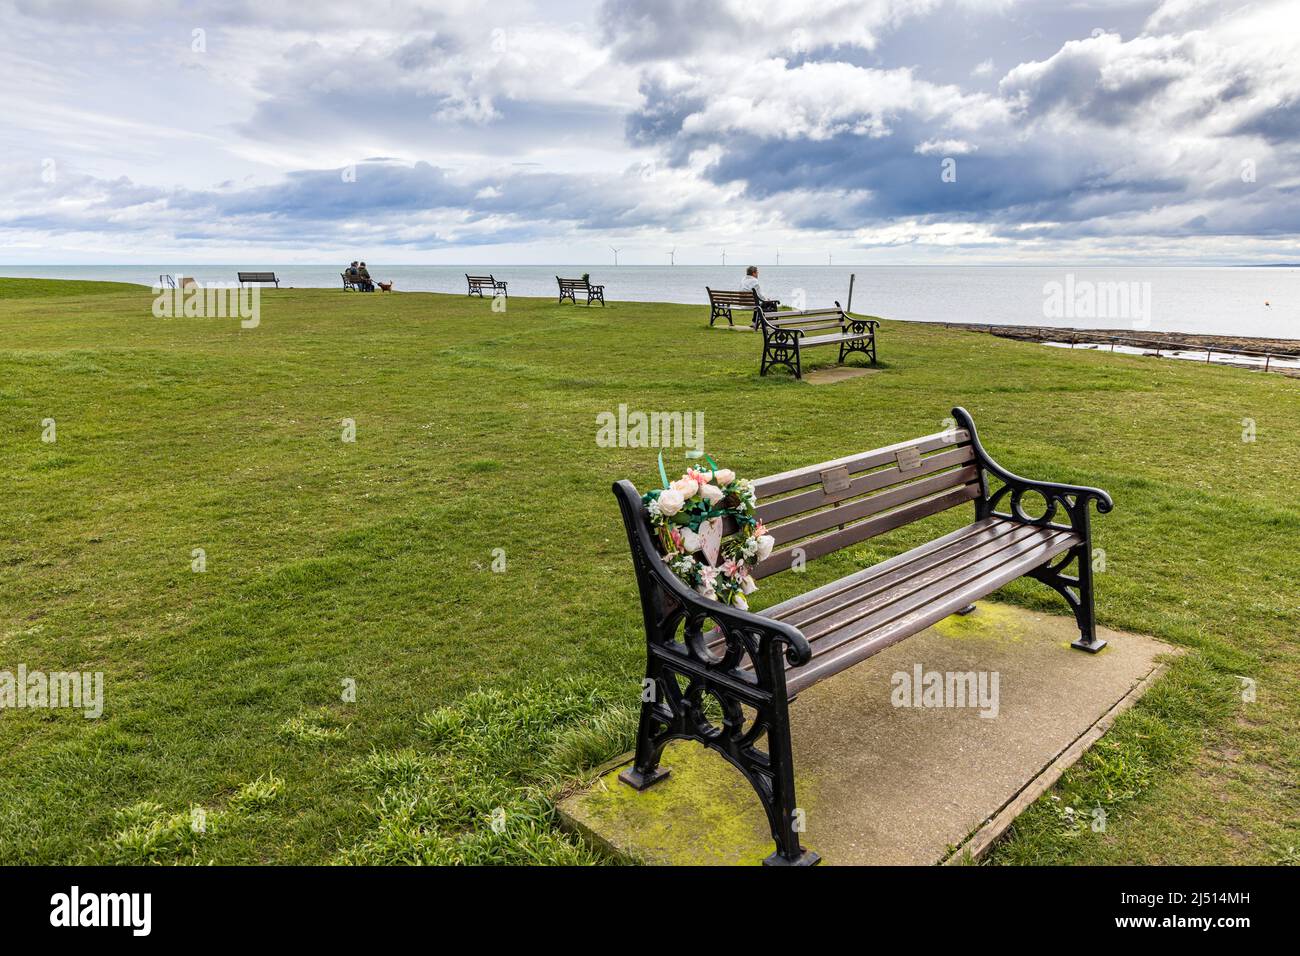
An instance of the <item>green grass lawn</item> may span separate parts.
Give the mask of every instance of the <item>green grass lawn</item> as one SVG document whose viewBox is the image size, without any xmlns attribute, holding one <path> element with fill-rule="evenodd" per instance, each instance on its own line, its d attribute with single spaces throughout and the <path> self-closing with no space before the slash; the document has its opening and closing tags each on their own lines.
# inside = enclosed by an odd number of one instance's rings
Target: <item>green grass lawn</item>
<svg viewBox="0 0 1300 956">
<path fill-rule="evenodd" d="M 514 298 L 503 315 L 482 300 L 427 294 L 363 295 L 331 290 L 265 290 L 258 329 L 227 319 L 154 319 L 149 290 L 106 284 L 0 279 L 0 670 L 103 670 L 106 712 L 96 721 L 65 711 L 0 711 L 0 863 L 197 862 L 600 862 L 600 856 L 555 829 L 550 798 L 585 769 L 630 745 L 643 655 L 639 606 L 610 482 L 655 480 L 653 450 L 598 447 L 596 415 L 626 402 L 632 409 L 705 411 L 707 448 L 717 460 L 754 477 L 939 430 L 954 403 L 969 407 L 992 454 L 1021 475 L 1104 486 L 1117 504 L 1095 527 L 1108 564 L 1098 583 L 1098 616 L 1104 625 L 1153 634 L 1192 651 L 1010 832 L 991 857 L 998 863 L 1293 863 L 1300 859 L 1300 664 L 1295 643 L 1300 632 L 1300 381 L 1225 368 L 1076 351 L 886 321 L 879 332 L 882 372 L 824 387 L 759 375 L 756 336 L 708 329 L 705 307 L 614 302 L 605 310 Z M 809 566 L 808 581 L 764 583 L 756 607 L 911 546 L 965 519 L 954 513 Z M 999 592 L 1008 601 L 1061 614 L 1065 606 L 1046 587 L 1023 580 Z M 1095 833 L 1065 807 L 1106 807 L 1107 832 Z M 1257 701 L 1242 702 L 1240 675 L 1256 681 Z M 55 419 L 57 442 L 42 442 L 43 420 Z M 343 419 L 356 420 L 356 442 L 342 441 Z M 505 549 L 506 572 L 493 573 L 493 549 Z M 189 826 L 195 807 L 207 814 L 202 833 Z M 196 548 L 206 552 L 206 572 L 191 570 Z M 1243 418 L 1255 421 L 1255 441 L 1243 442 Z"/>
</svg>

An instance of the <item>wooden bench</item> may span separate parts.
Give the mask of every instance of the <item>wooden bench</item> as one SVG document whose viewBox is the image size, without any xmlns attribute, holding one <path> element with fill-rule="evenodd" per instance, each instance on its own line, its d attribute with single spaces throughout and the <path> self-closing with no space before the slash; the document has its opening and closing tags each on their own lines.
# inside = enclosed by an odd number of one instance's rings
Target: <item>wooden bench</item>
<svg viewBox="0 0 1300 956">
<path fill-rule="evenodd" d="M 804 349 L 835 344 L 839 350 L 838 362 L 842 364 L 852 353 L 860 353 L 869 358 L 872 365 L 877 363 L 875 331 L 879 324 L 877 320 L 856 318 L 845 313 L 837 301 L 834 309 L 776 312 L 759 312 L 760 324 L 764 339 L 759 375 L 764 375 L 774 366 L 785 366 L 801 380 L 801 354 Z"/>
<path fill-rule="evenodd" d="M 582 292 L 586 294 L 588 307 L 594 301 L 600 301 L 603 308 L 605 304 L 604 295 L 604 285 L 592 285 L 586 278 L 576 279 L 567 279 L 556 276 L 559 287 L 559 304 L 567 298 L 576 305 L 576 292 Z"/>
<path fill-rule="evenodd" d="M 468 286 L 467 296 L 478 295 L 481 299 L 485 289 L 493 296 L 499 293 L 507 297 L 507 282 L 496 280 L 492 275 L 478 276 L 466 275 Z"/>
<path fill-rule="evenodd" d="M 279 282 L 274 272 L 238 272 L 238 281 L 241 286 L 246 283 L 274 283 L 278 289 Z"/>
<path fill-rule="evenodd" d="M 340 273 L 344 290 L 350 290 L 357 291 L 358 287 L 359 279 L 354 279 L 348 276 L 346 272 Z"/>
<path fill-rule="evenodd" d="M 750 311 L 752 317 L 752 322 L 756 323 L 762 310 L 758 294 L 752 290 L 738 290 L 734 291 L 718 290 L 706 287 L 711 309 L 709 324 L 711 328 L 717 319 L 725 317 L 730 326 L 734 326 L 732 308 L 737 307 Z"/>
<path fill-rule="evenodd" d="M 936 434 L 756 480 L 757 514 L 776 541 L 773 552 L 751 572 L 756 579 L 776 574 L 927 517 L 972 503 L 974 522 L 909 551 L 754 613 L 719 604 L 686 587 L 664 564 L 637 489 L 627 480 L 613 485 L 625 523 L 640 592 L 647 643 L 647 693 L 643 696 L 634 763 L 619 778 L 640 791 L 670 772 L 659 764 L 663 748 L 672 739 L 695 739 L 728 759 L 754 787 L 765 809 L 777 848 L 766 863 L 812 865 L 819 856 L 800 845 L 787 706 L 799 693 L 957 612 L 1021 576 L 1032 577 L 1060 593 L 1075 616 L 1081 637 L 1072 646 L 1095 653 L 1106 644 L 1096 637 L 1089 505 L 1094 502 L 1100 514 L 1112 511 L 1112 499 L 1100 489 L 1022 479 L 994 462 L 981 445 L 968 412 L 954 408 L 955 427 Z M 721 727 L 706 716 L 706 695 L 722 707 Z"/>
</svg>

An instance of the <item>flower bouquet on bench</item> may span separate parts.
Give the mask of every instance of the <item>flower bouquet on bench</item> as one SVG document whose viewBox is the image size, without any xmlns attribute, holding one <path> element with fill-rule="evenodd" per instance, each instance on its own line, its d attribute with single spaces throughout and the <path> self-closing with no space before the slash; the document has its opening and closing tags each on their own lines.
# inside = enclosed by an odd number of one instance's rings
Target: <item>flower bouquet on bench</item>
<svg viewBox="0 0 1300 956">
<path fill-rule="evenodd" d="M 738 478 L 731 469 L 721 469 L 706 455 L 709 469 L 690 468 L 674 482 L 668 482 L 661 455 L 659 465 L 664 487 L 641 496 L 666 564 L 684 584 L 704 597 L 747 611 L 747 596 L 757 588 L 751 573 L 752 568 L 770 555 L 775 542 L 755 515 L 756 502 L 753 482 Z"/>
</svg>

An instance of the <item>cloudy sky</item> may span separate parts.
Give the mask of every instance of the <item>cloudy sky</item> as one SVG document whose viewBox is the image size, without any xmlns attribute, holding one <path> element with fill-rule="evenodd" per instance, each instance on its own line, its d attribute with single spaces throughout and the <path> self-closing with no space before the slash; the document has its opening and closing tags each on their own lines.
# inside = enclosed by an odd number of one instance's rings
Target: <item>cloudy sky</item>
<svg viewBox="0 0 1300 956">
<path fill-rule="evenodd" d="M 332 262 L 356 256 L 394 263 L 604 262 L 620 246 L 624 263 L 701 262 L 715 262 L 724 247 L 738 260 L 790 262 L 927 263 L 1044 261 L 1255 262 L 1300 260 L 1300 2 L 1205 0 L 495 0 L 351 3 L 0 0 L 0 49 L 7 89 L 0 99 L 0 262 Z"/>
</svg>

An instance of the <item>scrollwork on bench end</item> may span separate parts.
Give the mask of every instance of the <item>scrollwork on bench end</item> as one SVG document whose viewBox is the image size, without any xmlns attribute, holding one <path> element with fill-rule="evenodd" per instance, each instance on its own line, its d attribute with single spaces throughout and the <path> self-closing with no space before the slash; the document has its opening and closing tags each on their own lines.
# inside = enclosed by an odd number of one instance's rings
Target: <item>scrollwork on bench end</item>
<svg viewBox="0 0 1300 956">
<path fill-rule="evenodd" d="M 951 410 L 958 427 L 967 431 L 979 466 L 1004 482 L 1004 487 L 990 496 L 985 486 L 983 502 L 990 510 L 1007 494 L 1011 495 L 1012 514 L 1018 520 L 1038 524 L 1047 523 L 1054 516 L 1058 503 L 1075 518 L 1078 509 L 1086 509 L 1089 502 L 1094 502 L 1099 514 L 1106 514 L 1113 510 L 1113 501 L 1109 493 L 1100 488 L 1029 479 L 1018 475 L 999 465 L 984 449 L 971 416 L 965 408 L 958 406 Z M 1024 494 L 1031 491 L 1041 494 L 1047 502 L 1048 512 L 1036 520 L 1023 513 L 1020 502 Z"/>
</svg>

